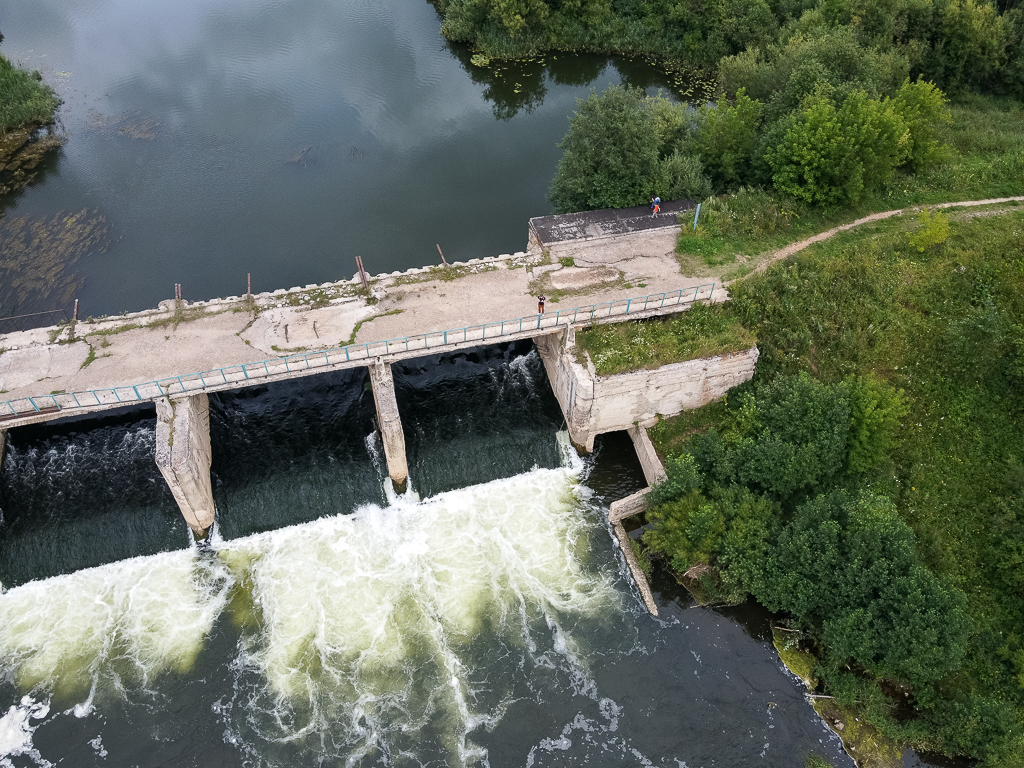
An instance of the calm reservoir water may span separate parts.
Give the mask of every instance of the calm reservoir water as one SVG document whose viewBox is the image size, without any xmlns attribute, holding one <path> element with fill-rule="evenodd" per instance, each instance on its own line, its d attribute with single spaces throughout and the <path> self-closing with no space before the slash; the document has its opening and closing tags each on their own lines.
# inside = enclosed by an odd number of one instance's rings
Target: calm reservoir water
<svg viewBox="0 0 1024 768">
<path fill-rule="evenodd" d="M 576 98 L 621 81 L 653 89 L 670 85 L 667 77 L 646 63 L 595 56 L 556 56 L 499 69 L 474 67 L 469 49 L 448 45 L 439 35 L 440 17 L 425 0 L 382 3 L 365 0 L 129 0 L 4 0 L 0 13 L 5 55 L 43 73 L 65 101 L 58 114 L 67 142 L 52 158 L 37 182 L 22 193 L 0 197 L 0 316 L 58 308 L 78 296 L 83 316 L 144 309 L 173 296 L 173 284 L 182 282 L 187 300 L 244 293 L 249 272 L 256 292 L 352 277 L 358 254 L 373 274 L 438 263 L 437 243 L 450 261 L 525 250 L 529 217 L 551 213 L 546 195 Z M 12 244 L 32 241 L 31 255 L 17 259 Z"/>
<path fill-rule="evenodd" d="M 813 712 L 765 639 L 766 617 L 755 611 L 723 613 L 692 606 L 669 581 L 656 582 L 663 617 L 654 621 L 643 609 L 604 521 L 608 502 L 643 486 L 642 472 L 624 434 L 602 436 L 593 455 L 582 459 L 570 448 L 540 360 L 529 343 L 498 346 L 395 366 L 409 450 L 412 490 L 397 498 L 381 465 L 373 427 L 372 396 L 361 373 L 347 373 L 210 396 L 218 525 L 210 546 L 194 547 L 153 463 L 153 415 L 145 409 L 57 426 L 14 429 L 0 481 L 0 669 L 0 766 L 611 766 L 801 766 L 812 750 L 843 766 L 852 765 Z"/>
</svg>

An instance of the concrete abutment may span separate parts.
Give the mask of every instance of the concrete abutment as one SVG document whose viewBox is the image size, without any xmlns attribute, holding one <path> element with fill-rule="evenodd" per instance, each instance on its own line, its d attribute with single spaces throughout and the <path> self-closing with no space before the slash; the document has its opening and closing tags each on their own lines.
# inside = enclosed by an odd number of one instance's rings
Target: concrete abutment
<svg viewBox="0 0 1024 768">
<path fill-rule="evenodd" d="M 378 358 L 369 368 L 372 389 L 377 412 L 378 424 L 386 458 L 389 476 L 395 485 L 401 490 L 408 479 L 408 468 L 404 435 L 400 414 L 398 409 L 391 365 Z"/>
<path fill-rule="evenodd" d="M 534 342 L 543 362 L 554 393 L 563 413 L 572 442 L 587 451 L 592 451 L 596 435 L 608 432 L 633 429 L 635 425 L 650 427 L 657 423 L 659 416 L 673 416 L 685 410 L 696 409 L 725 395 L 731 388 L 752 378 L 759 353 L 757 347 L 722 355 L 668 364 L 652 370 L 643 369 L 601 377 L 587 355 L 582 363 L 577 358 L 574 328 L 568 326 L 564 332 L 535 337 Z M 641 441 L 637 452 L 651 453 L 637 432 L 633 442 Z"/>
<path fill-rule="evenodd" d="M 215 512 L 210 471 L 212 459 L 209 420 L 209 398 L 204 392 L 200 394 L 156 400 L 157 419 L 156 438 L 156 464 L 167 482 L 183 516 L 198 540 L 205 538 L 214 521 Z"/>
</svg>

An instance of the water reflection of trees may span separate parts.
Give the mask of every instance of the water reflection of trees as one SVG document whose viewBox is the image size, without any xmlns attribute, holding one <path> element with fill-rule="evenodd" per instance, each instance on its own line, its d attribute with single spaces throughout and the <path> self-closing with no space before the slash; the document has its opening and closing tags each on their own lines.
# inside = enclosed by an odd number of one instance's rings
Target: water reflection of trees
<svg viewBox="0 0 1024 768">
<path fill-rule="evenodd" d="M 595 82 L 613 65 L 623 85 L 649 90 L 654 89 L 677 90 L 670 85 L 672 77 L 644 59 L 609 58 L 598 54 L 566 54 L 548 53 L 527 59 L 510 61 L 486 58 L 475 54 L 467 46 L 448 42 L 447 47 L 452 56 L 458 60 L 474 84 L 482 85 L 482 96 L 491 103 L 495 118 L 508 121 L 521 112 L 528 114 L 542 104 L 547 94 L 547 81 L 560 86 L 585 87 Z"/>
</svg>

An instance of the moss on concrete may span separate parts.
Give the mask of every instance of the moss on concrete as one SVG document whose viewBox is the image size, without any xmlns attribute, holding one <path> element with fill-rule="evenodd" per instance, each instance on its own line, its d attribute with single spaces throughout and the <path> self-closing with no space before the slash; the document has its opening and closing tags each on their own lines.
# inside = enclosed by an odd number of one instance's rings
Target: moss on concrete
<svg viewBox="0 0 1024 768">
<path fill-rule="evenodd" d="M 902 768 L 902 750 L 894 741 L 885 737 L 858 715 L 854 709 L 843 707 L 828 699 L 814 699 L 812 704 L 817 713 L 841 738 L 846 751 L 854 760 L 859 768 Z"/>
</svg>

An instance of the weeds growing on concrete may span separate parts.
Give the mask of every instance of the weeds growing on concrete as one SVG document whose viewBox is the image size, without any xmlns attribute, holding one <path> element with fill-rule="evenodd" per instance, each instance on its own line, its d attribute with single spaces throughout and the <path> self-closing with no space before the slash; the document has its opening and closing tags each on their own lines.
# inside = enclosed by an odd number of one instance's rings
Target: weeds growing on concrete
<svg viewBox="0 0 1024 768">
<path fill-rule="evenodd" d="M 577 355 L 582 363 L 584 354 L 589 354 L 599 375 L 611 375 L 632 370 L 656 368 L 667 364 L 750 349 L 756 342 L 754 336 L 741 325 L 740 321 L 727 305 L 719 304 L 706 305 L 697 303 L 688 310 L 672 317 L 593 326 L 576 334 Z"/>
<path fill-rule="evenodd" d="M 379 318 L 402 313 L 405 310 L 399 309 L 393 309 L 383 313 L 359 320 L 355 325 L 348 340 L 340 343 L 339 346 L 344 347 L 355 343 L 356 336 L 358 332 L 364 324 Z"/>
</svg>

